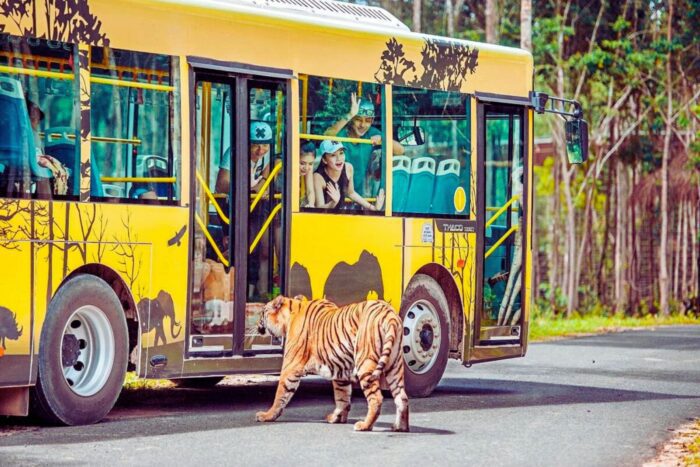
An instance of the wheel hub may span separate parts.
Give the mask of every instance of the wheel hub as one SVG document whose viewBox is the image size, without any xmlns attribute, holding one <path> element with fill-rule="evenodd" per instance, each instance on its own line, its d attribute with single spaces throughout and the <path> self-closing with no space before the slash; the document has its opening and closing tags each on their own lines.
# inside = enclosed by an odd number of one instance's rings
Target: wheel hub
<svg viewBox="0 0 700 467">
<path fill-rule="evenodd" d="M 404 318 L 404 323 L 402 346 L 405 361 L 412 372 L 420 374 L 427 372 L 432 366 L 436 360 L 441 341 L 439 316 L 436 311 L 430 303 L 423 300 L 419 300 L 410 306 Z"/>
<path fill-rule="evenodd" d="M 80 345 L 79 341 L 75 335 L 71 334 L 66 334 L 63 336 L 62 347 L 62 363 L 64 367 L 70 367 L 74 366 L 77 362 L 80 355 Z"/>
</svg>

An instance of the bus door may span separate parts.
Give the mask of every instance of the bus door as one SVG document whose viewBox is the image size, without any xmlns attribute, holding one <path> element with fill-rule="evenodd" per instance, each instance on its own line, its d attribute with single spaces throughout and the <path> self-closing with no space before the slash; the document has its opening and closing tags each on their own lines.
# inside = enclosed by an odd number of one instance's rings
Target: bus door
<svg viewBox="0 0 700 467">
<path fill-rule="evenodd" d="M 481 265 L 477 273 L 477 290 L 483 291 L 477 302 L 475 346 L 502 345 L 519 345 L 522 341 L 524 294 L 524 285 L 525 239 L 524 207 L 528 205 L 525 196 L 527 189 L 523 184 L 527 177 L 524 156 L 525 129 L 524 124 L 525 110 L 522 106 L 480 104 L 480 115 L 482 119 L 480 127 L 478 194 L 477 212 Z"/>
<path fill-rule="evenodd" d="M 263 304 L 279 293 L 286 262 L 285 241 L 286 162 L 288 158 L 287 111 L 287 81 L 232 73 L 214 74 L 210 73 L 195 73 L 194 165 L 193 170 L 193 232 L 191 250 L 190 298 L 187 355 L 216 357 L 281 352 L 281 343 L 256 333 Z"/>
</svg>

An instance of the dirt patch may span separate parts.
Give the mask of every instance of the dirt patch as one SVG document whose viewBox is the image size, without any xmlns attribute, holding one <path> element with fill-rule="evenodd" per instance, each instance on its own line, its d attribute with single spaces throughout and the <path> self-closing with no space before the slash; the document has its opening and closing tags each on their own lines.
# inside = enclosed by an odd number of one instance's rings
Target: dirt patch
<svg viewBox="0 0 700 467">
<path fill-rule="evenodd" d="M 696 419 L 691 423 L 683 426 L 677 429 L 673 430 L 674 435 L 666 444 L 661 447 L 656 457 L 652 460 L 644 464 L 643 467 L 689 466 L 700 466 L 700 452 L 697 451 L 700 446 L 700 419 Z"/>
</svg>

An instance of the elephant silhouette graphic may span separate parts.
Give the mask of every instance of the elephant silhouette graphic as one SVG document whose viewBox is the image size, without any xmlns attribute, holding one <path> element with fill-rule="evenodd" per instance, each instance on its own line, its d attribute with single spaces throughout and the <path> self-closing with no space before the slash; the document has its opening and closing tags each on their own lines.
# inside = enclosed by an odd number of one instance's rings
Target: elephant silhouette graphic
<svg viewBox="0 0 700 467">
<path fill-rule="evenodd" d="M 148 333 L 154 329 L 156 330 L 154 345 L 157 346 L 161 340 L 163 345 L 167 343 L 164 330 L 164 320 L 167 316 L 170 321 L 170 333 L 173 339 L 177 338 L 181 331 L 181 324 L 175 320 L 174 302 L 170 294 L 161 290 L 154 299 L 145 298 L 139 301 L 137 306 L 141 317 L 141 327 L 142 333 Z"/>
<path fill-rule="evenodd" d="M 22 333 L 24 328 L 19 327 L 16 318 L 16 314 L 7 308 L 0 306 L 0 346 L 4 352 L 6 349 L 5 339 L 18 340 Z"/>
<path fill-rule="evenodd" d="M 335 265 L 329 274 L 324 287 L 324 297 L 340 306 L 348 304 L 367 300 L 371 293 L 376 294 L 376 299 L 384 299 L 384 292 L 381 268 L 376 256 L 363 249 L 357 262 L 353 264 L 342 262 Z"/>
</svg>

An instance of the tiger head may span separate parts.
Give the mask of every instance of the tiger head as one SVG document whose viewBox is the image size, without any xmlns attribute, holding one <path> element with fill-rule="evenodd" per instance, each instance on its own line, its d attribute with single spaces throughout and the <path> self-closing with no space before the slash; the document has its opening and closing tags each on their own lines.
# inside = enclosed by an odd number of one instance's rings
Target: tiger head
<svg viewBox="0 0 700 467">
<path fill-rule="evenodd" d="M 258 330 L 259 334 L 264 335 L 267 330 L 273 337 L 281 338 L 286 335 L 288 326 L 292 312 L 299 307 L 300 302 L 299 297 L 289 298 L 281 295 L 276 298 L 265 305 L 261 314 L 260 320 L 258 324 Z"/>
</svg>

